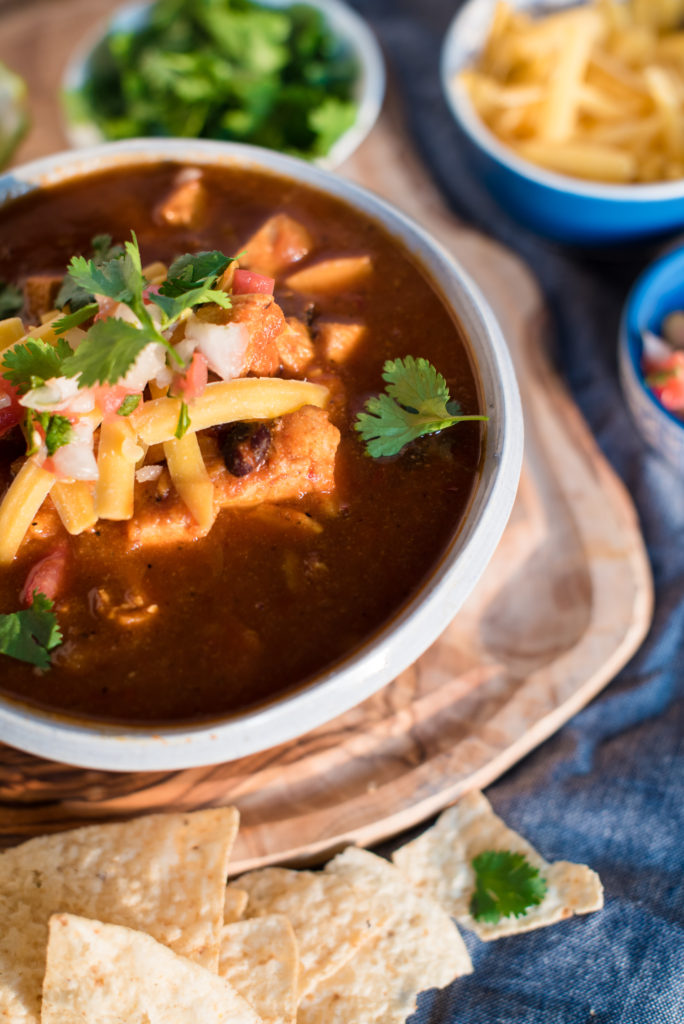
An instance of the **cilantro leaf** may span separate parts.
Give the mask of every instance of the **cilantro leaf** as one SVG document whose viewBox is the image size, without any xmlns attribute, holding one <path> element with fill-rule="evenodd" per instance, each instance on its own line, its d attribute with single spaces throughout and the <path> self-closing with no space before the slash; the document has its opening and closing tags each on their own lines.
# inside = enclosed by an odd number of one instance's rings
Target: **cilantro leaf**
<svg viewBox="0 0 684 1024">
<path fill-rule="evenodd" d="M 90 318 L 97 312 L 99 307 L 97 303 L 90 303 L 81 307 L 76 311 L 70 314 L 64 316 L 53 322 L 52 327 L 55 333 L 59 335 L 64 333 L 74 327 L 78 326 Z"/>
<path fill-rule="evenodd" d="M 0 280 L 0 320 L 15 316 L 22 308 L 24 303 L 23 294 L 20 288 L 12 284 Z"/>
<path fill-rule="evenodd" d="M 383 369 L 383 378 L 387 383 L 386 392 L 367 401 L 364 411 L 358 414 L 354 426 L 365 443 L 368 454 L 374 457 L 396 455 L 409 443 L 419 437 L 442 430 L 462 421 L 486 421 L 489 417 L 481 415 L 461 415 L 456 403 L 452 402 L 445 379 L 428 360 L 407 355 L 406 359 L 386 360 Z"/>
<path fill-rule="evenodd" d="M 45 434 L 45 442 L 48 456 L 52 456 L 59 448 L 68 444 L 74 439 L 74 433 L 72 425 L 68 418 L 58 414 L 54 414 L 47 417 L 47 421 L 43 423 Z"/>
<path fill-rule="evenodd" d="M 160 287 L 158 293 L 151 292 L 148 299 L 161 309 L 168 323 L 178 319 L 185 310 L 204 303 L 213 302 L 225 308 L 230 307 L 231 302 L 230 297 L 223 291 L 212 287 L 218 278 L 234 259 L 215 250 L 180 256 L 170 266 L 167 277 Z"/>
<path fill-rule="evenodd" d="M 35 386 L 37 381 L 44 381 L 63 374 L 62 364 L 73 352 L 66 341 L 61 339 L 53 346 L 41 339 L 30 339 L 24 343 L 13 346 L 3 355 L 3 376 L 23 394 Z"/>
<path fill-rule="evenodd" d="M 178 421 L 175 433 L 176 439 L 181 439 L 187 432 L 191 424 L 188 406 L 184 400 L 181 404 Z"/>
<path fill-rule="evenodd" d="M 62 634 L 53 611 L 53 602 L 40 592 L 34 591 L 32 608 L 0 616 L 0 653 L 37 666 L 42 669 L 48 669 L 50 665 L 49 652 L 62 643 Z"/>
<path fill-rule="evenodd" d="M 356 117 L 357 107 L 355 102 L 351 100 L 344 101 L 334 96 L 327 96 L 319 105 L 311 110 L 308 116 L 308 126 L 316 134 L 315 151 L 321 155 L 326 155 L 340 136 L 352 126 Z"/>
<path fill-rule="evenodd" d="M 94 294 L 76 282 L 67 274 L 62 283 L 56 299 L 56 306 L 61 309 L 68 304 L 72 313 L 92 303 L 94 298 Z M 111 235 L 101 234 L 91 238 L 92 256 L 93 262 L 98 266 L 108 260 L 114 259 L 122 256 L 124 251 L 121 245 L 112 245 Z"/>
<path fill-rule="evenodd" d="M 95 322 L 76 351 L 65 360 L 62 366 L 62 374 L 68 377 L 80 376 L 79 387 L 88 387 L 98 384 L 114 384 L 124 377 L 142 350 L 149 344 L 160 340 L 156 333 L 115 318 Z"/>
<path fill-rule="evenodd" d="M 167 278 L 160 287 L 161 294 L 176 297 L 201 287 L 213 284 L 235 258 L 227 257 L 218 250 L 181 255 L 169 267 Z"/>
<path fill-rule="evenodd" d="M 150 293 L 149 300 L 158 306 L 164 314 L 167 323 L 177 320 L 185 310 L 201 304 L 212 302 L 225 308 L 229 308 L 231 304 L 230 295 L 220 290 L 216 290 L 206 286 L 202 286 L 185 292 L 175 297 L 171 297 L 164 293 Z"/>
<path fill-rule="evenodd" d="M 489 850 L 478 855 L 471 863 L 476 874 L 476 885 L 470 903 L 470 912 L 476 920 L 494 924 L 502 917 L 522 916 L 532 907 L 541 904 L 547 890 L 547 883 L 540 875 L 539 870 L 531 865 L 521 853 Z"/>
<path fill-rule="evenodd" d="M 141 396 L 138 394 L 132 394 L 125 397 L 116 411 L 119 416 L 129 416 L 138 406 L 141 400 Z"/>
</svg>

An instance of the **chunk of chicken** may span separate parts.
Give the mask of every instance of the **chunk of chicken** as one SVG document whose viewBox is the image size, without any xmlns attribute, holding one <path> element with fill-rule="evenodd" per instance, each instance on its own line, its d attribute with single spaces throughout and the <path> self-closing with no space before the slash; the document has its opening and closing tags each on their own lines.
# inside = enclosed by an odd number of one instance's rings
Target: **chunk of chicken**
<svg viewBox="0 0 684 1024">
<path fill-rule="evenodd" d="M 363 340 L 367 332 L 366 326 L 358 322 L 324 321 L 319 321 L 316 332 L 316 347 L 320 354 L 329 362 L 342 363 L 352 356 L 354 352 Z"/>
<path fill-rule="evenodd" d="M 231 307 L 227 309 L 214 305 L 199 307 L 196 311 L 196 318 L 204 323 L 223 324 L 235 323 L 244 325 L 248 333 L 249 340 L 245 356 L 245 364 L 239 375 L 253 374 L 257 376 L 272 376 L 279 370 L 281 361 L 276 340 L 286 326 L 284 314 L 272 295 L 262 294 L 233 295 Z"/>
<path fill-rule="evenodd" d="M 202 181 L 201 170 L 189 168 L 178 174 L 172 191 L 156 206 L 154 213 L 154 219 L 158 223 L 184 227 L 197 228 L 204 222 L 206 213 L 207 196 L 205 187 Z"/>
<path fill-rule="evenodd" d="M 336 294 L 345 290 L 363 288 L 369 284 L 373 271 L 372 258 L 368 255 L 333 258 L 308 266 L 289 275 L 284 283 L 294 291 L 309 294 Z"/>
<path fill-rule="evenodd" d="M 33 275 L 26 279 L 23 286 L 24 298 L 24 310 L 27 323 L 34 325 L 41 323 L 43 317 L 54 310 L 56 297 L 62 282 L 62 277 L 53 275 Z"/>
<path fill-rule="evenodd" d="M 270 425 L 271 441 L 268 455 L 263 464 L 247 475 L 236 477 L 228 471 L 220 452 L 218 440 L 210 435 L 202 435 L 200 442 L 208 472 L 215 488 L 216 509 L 251 507 L 267 502 L 272 503 L 295 501 L 307 494 L 330 494 L 335 488 L 335 457 L 341 433 L 329 420 L 325 411 L 307 405 L 295 412 L 282 417 Z M 129 541 L 133 547 L 163 545 L 196 539 L 201 533 L 189 512 L 175 491 L 171 491 L 166 498 L 160 498 L 155 483 L 144 485 L 137 491 L 135 515 L 128 525 Z"/>
<path fill-rule="evenodd" d="M 314 246 L 313 238 L 306 227 L 284 212 L 272 216 L 263 224 L 241 248 L 245 250 L 246 255 L 240 261 L 242 266 L 275 277 L 283 271 L 309 254 Z"/>
<path fill-rule="evenodd" d="M 302 373 L 314 357 L 314 349 L 309 330 L 305 324 L 297 317 L 288 317 L 284 328 L 277 338 L 277 347 L 281 364 L 286 371 L 297 374 Z"/>
</svg>

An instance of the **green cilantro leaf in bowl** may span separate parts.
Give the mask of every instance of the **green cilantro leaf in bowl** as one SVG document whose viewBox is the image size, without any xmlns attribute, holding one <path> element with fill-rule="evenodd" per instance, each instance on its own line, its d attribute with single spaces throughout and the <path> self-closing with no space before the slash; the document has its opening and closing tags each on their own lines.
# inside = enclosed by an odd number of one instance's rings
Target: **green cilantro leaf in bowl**
<svg viewBox="0 0 684 1024">
<path fill-rule="evenodd" d="M 68 74 L 65 107 L 72 126 L 89 125 L 96 130 L 87 141 L 158 136 L 193 137 L 243 142 L 314 160 L 325 158 L 344 134 L 354 127 L 359 115 L 359 82 L 368 72 L 363 66 L 364 52 L 359 52 L 348 36 L 335 30 L 323 4 L 264 2 L 252 0 L 157 0 L 152 4 L 122 10 L 84 59 Z M 380 86 L 376 106 L 379 110 L 383 83 L 382 64 L 378 55 Z M 347 8 L 344 17 L 363 23 Z"/>
</svg>

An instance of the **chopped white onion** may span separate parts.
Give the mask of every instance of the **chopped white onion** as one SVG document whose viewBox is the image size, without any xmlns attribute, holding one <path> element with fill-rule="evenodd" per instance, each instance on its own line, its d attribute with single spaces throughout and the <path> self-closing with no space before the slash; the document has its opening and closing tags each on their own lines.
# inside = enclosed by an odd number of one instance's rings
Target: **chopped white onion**
<svg viewBox="0 0 684 1024">
<path fill-rule="evenodd" d="M 230 323 L 226 325 L 206 323 L 193 319 L 188 321 L 184 343 L 192 341 L 207 360 L 209 368 L 224 380 L 228 380 L 241 376 L 245 368 L 245 359 L 249 342 L 249 334 L 245 324 Z"/>
<path fill-rule="evenodd" d="M 133 364 L 119 383 L 133 391 L 142 391 L 148 382 L 156 377 L 166 363 L 166 351 L 160 343 L 150 342 L 139 354 Z"/>
<path fill-rule="evenodd" d="M 58 377 L 47 380 L 44 385 L 30 390 L 18 400 L 21 405 L 42 412 L 70 412 L 74 414 L 90 413 L 94 408 L 94 397 L 91 389 L 79 389 L 78 378 Z"/>
<path fill-rule="evenodd" d="M 668 358 L 672 355 L 672 347 L 661 338 L 653 332 L 647 329 L 642 332 L 643 350 L 643 354 L 647 360 L 658 362 Z"/>
<path fill-rule="evenodd" d="M 136 471 L 135 476 L 137 482 L 142 483 L 157 480 L 161 474 L 163 469 L 162 465 L 158 464 L 156 465 L 147 465 L 142 467 Z"/>
<path fill-rule="evenodd" d="M 53 456 L 53 462 L 56 474 L 60 477 L 74 480 L 93 481 L 98 479 L 98 469 L 96 460 L 93 452 L 92 445 L 78 441 L 74 441 L 57 449 Z"/>
<path fill-rule="evenodd" d="M 9 394 L 5 393 L 0 393 L 0 409 L 6 408 L 12 404 L 12 400 Z"/>
<path fill-rule="evenodd" d="M 169 387 L 173 378 L 173 372 L 168 366 L 164 366 L 159 372 L 156 377 L 155 380 L 156 385 L 161 389 L 165 389 Z"/>
</svg>

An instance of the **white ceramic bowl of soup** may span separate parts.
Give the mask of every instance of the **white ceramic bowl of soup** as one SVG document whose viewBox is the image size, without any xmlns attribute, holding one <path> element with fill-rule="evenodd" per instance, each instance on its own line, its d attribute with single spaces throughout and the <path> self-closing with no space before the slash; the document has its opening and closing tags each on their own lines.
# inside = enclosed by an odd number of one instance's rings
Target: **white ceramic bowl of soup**
<svg viewBox="0 0 684 1024">
<path fill-rule="evenodd" d="M 0 741 L 43 757 L 80 766 L 114 771 L 178 769 L 233 760 L 290 740 L 350 709 L 391 681 L 429 647 L 452 620 L 482 574 L 496 548 L 511 511 L 518 484 L 523 448 L 523 420 L 516 380 L 504 336 L 485 299 L 459 264 L 418 225 L 370 192 L 313 165 L 267 151 L 232 144 L 170 140 L 132 140 L 54 156 L 15 169 L 0 178 L 0 205 L 30 190 L 61 183 L 105 169 L 165 161 L 251 168 L 289 177 L 348 203 L 379 224 L 417 259 L 452 316 L 461 324 L 479 380 L 482 410 L 488 415 L 480 473 L 467 514 L 422 585 L 391 619 L 354 652 L 293 691 L 275 698 L 267 705 L 206 723 L 151 728 L 113 725 L 71 719 L 0 696 Z"/>
</svg>

